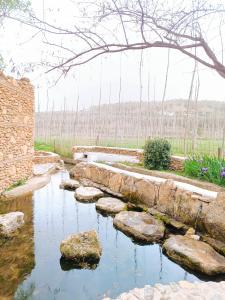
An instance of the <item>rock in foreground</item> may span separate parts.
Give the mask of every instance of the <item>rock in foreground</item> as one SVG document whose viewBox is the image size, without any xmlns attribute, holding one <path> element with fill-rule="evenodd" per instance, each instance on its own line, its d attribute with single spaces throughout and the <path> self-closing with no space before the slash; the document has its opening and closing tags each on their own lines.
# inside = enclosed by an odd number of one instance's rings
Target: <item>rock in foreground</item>
<svg viewBox="0 0 225 300">
<path fill-rule="evenodd" d="M 75 197 L 78 201 L 85 202 L 89 203 L 97 201 L 100 198 L 104 196 L 104 193 L 100 190 L 96 188 L 92 187 L 79 187 L 75 192 Z"/>
<path fill-rule="evenodd" d="M 96 209 L 104 213 L 115 214 L 119 213 L 120 212 L 125 210 L 127 206 L 125 203 L 120 200 L 116 198 L 110 197 L 103 197 L 98 200 L 96 204 Z"/>
<path fill-rule="evenodd" d="M 78 188 L 80 187 L 80 183 L 78 181 L 71 179 L 67 179 L 69 180 L 63 180 L 61 184 L 60 183 L 60 188 L 63 189 L 74 191 Z"/>
<path fill-rule="evenodd" d="M 24 224 L 24 213 L 20 212 L 11 212 L 6 214 L 0 215 L 0 236 L 5 237 L 9 237 L 18 229 Z"/>
<path fill-rule="evenodd" d="M 138 241 L 150 243 L 158 241 L 163 238 L 164 234 L 165 228 L 162 222 L 161 221 L 154 218 L 149 214 L 144 212 L 124 211 L 116 215 L 113 222 L 114 226 L 133 238 Z"/>
<path fill-rule="evenodd" d="M 74 268 L 91 268 L 88 266 L 94 265 L 98 263 L 100 259 L 102 250 L 96 231 L 92 230 L 93 231 L 84 232 L 76 234 L 71 235 L 61 242 L 60 249 L 63 258 L 68 261 L 70 260 Z"/>
<path fill-rule="evenodd" d="M 224 274 L 225 272 L 225 258 L 214 250 L 212 247 L 204 242 L 195 240 L 186 236 L 172 236 L 168 239 L 167 239 L 163 245 L 163 248 L 168 256 L 173 260 L 178 263 L 187 267 L 190 269 L 209 275 Z"/>
<path fill-rule="evenodd" d="M 177 283 L 173 283 L 165 285 L 161 284 L 156 284 L 155 286 L 151 286 L 147 285 L 143 288 L 136 288 L 126 293 L 122 294 L 114 300 L 161 300 L 165 299 L 170 300 L 195 300 L 199 299 L 210 300 L 225 300 L 225 282 L 197 282 L 193 283 L 185 281 L 181 281 Z M 113 300 L 108 298 L 104 298 L 104 300 Z"/>
</svg>

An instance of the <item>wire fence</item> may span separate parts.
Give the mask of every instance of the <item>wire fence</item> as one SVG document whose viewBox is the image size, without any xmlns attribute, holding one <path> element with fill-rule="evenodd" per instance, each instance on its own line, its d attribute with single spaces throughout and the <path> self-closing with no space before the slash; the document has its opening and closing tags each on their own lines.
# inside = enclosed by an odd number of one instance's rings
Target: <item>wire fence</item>
<svg viewBox="0 0 225 300">
<path fill-rule="evenodd" d="M 41 143 L 51 144 L 53 146 L 69 152 L 74 145 L 90 145 L 113 146 L 133 148 L 142 148 L 147 139 L 160 138 L 166 138 L 171 144 L 173 153 L 180 155 L 189 155 L 194 153 L 201 154 L 218 155 L 218 148 L 220 152 L 224 153 L 225 143 L 225 104 L 221 102 L 209 101 L 190 102 L 182 100 L 171 100 L 164 103 L 158 102 L 132 102 L 128 103 L 104 104 L 97 106 L 93 106 L 88 109 L 82 110 L 70 111 L 65 105 L 63 111 L 57 111 L 37 112 L 35 128 L 36 140 Z"/>
</svg>

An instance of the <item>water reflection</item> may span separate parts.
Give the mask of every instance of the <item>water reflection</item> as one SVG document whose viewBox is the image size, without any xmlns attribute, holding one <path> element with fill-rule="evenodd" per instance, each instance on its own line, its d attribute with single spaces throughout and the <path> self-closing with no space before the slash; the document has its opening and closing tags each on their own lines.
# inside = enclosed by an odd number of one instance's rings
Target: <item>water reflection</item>
<svg viewBox="0 0 225 300">
<path fill-rule="evenodd" d="M 22 211 L 25 215 L 25 225 L 19 230 L 18 234 L 11 238 L 6 240 L 0 239 L 0 299 L 12 299 L 14 294 L 17 289 L 18 285 L 24 280 L 25 276 L 28 276 L 31 272 L 35 265 L 34 255 L 33 224 L 33 203 L 32 196 L 29 196 L 22 199 L 0 201 L 0 213 L 6 213 L 16 211 Z M 34 288 L 33 284 L 32 287 L 28 293 L 29 294 Z"/>
<path fill-rule="evenodd" d="M 199 279 L 171 261 L 162 253 L 160 244 L 143 246 L 134 243 L 125 235 L 113 227 L 112 217 L 105 217 L 95 211 L 95 204 L 84 204 L 76 202 L 73 192 L 58 189 L 61 180 L 68 178 L 68 173 L 61 172 L 54 175 L 49 185 L 34 193 L 33 199 L 18 201 L 19 209 L 11 208 L 7 205 L 1 210 L 22 210 L 28 219 L 22 233 L 14 243 L 9 256 L 11 244 L 6 244 L 4 252 L 2 247 L 0 268 L 1 278 L 0 292 L 5 298 L 13 295 L 18 287 L 15 297 L 18 300 L 21 294 L 28 294 L 30 299 L 38 299 L 45 300 L 58 299 L 69 300 L 73 299 L 86 300 L 100 299 L 104 296 L 115 297 L 121 293 L 137 287 L 142 287 L 147 284 L 167 283 L 185 279 L 192 281 Z M 61 255 L 59 250 L 60 242 L 71 233 L 95 229 L 99 234 L 103 250 L 101 260 L 95 270 L 85 269 L 71 269 L 60 260 Z M 13 266 L 13 271 L 8 270 L 9 266 Z M 32 221 L 32 202 L 33 204 L 33 217 Z M 17 257 L 21 258 L 15 263 Z M 34 256 L 35 252 L 35 267 L 34 264 Z"/>
</svg>

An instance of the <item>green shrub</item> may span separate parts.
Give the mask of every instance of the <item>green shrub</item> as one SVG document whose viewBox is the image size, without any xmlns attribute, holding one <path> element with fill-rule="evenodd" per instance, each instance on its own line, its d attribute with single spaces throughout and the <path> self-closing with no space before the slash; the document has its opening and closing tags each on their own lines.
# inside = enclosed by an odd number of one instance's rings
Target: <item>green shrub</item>
<svg viewBox="0 0 225 300">
<path fill-rule="evenodd" d="M 169 142 L 167 140 L 163 139 L 153 139 L 155 140 L 150 140 L 146 141 L 144 148 L 144 166 L 148 169 L 165 170 L 169 168 L 170 162 L 170 154 L 171 146 Z"/>
<path fill-rule="evenodd" d="M 213 183 L 214 183 L 221 186 L 225 186 L 225 159 L 218 159 L 217 157 L 213 157 L 207 156 L 206 155 L 202 157 L 198 156 L 193 156 L 188 158 L 185 162 L 184 167 L 184 171 L 185 175 L 193 177 Z"/>
</svg>

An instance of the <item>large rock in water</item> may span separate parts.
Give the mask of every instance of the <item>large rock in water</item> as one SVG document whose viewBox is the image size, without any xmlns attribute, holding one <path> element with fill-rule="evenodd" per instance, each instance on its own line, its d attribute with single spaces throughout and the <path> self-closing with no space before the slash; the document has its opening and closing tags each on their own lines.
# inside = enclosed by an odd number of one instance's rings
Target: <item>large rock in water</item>
<svg viewBox="0 0 225 300">
<path fill-rule="evenodd" d="M 163 238 L 165 229 L 163 222 L 154 218 L 150 214 L 143 212 L 123 211 L 116 215 L 113 222 L 114 226 L 133 238 L 138 241 L 150 243 L 159 241 Z"/>
<path fill-rule="evenodd" d="M 186 236 L 176 236 L 174 235 L 167 239 L 163 245 L 163 248 L 168 256 L 174 261 L 191 269 L 208 275 L 212 275 L 221 274 L 225 273 L 225 258 L 214 250 L 211 246 L 202 241 L 198 241 Z"/>
<path fill-rule="evenodd" d="M 99 199 L 96 204 L 96 209 L 104 213 L 115 214 L 119 213 L 120 212 L 125 210 L 127 206 L 125 203 L 120 200 L 116 198 L 110 197 L 105 197 Z"/>
<path fill-rule="evenodd" d="M 100 190 L 96 188 L 92 187 L 79 187 L 75 192 L 75 197 L 78 201 L 85 202 L 89 203 L 94 202 L 100 198 L 104 196 L 104 193 Z"/>
<path fill-rule="evenodd" d="M 60 249 L 62 256 L 64 259 L 72 261 L 74 267 L 81 268 L 90 268 L 91 265 L 96 265 L 99 261 L 101 256 L 102 250 L 96 231 L 92 230 L 93 231 L 84 232 L 76 234 L 71 235 L 61 242 Z"/>
<path fill-rule="evenodd" d="M 67 179 L 69 180 L 63 180 L 60 185 L 61 190 L 62 189 L 71 190 L 71 191 L 75 190 L 80 187 L 80 183 L 78 181 L 71 179 Z"/>
<path fill-rule="evenodd" d="M 5 237 L 9 237 L 18 229 L 24 224 L 24 213 L 20 212 L 11 212 L 6 214 L 0 215 L 0 236 Z"/>
</svg>

